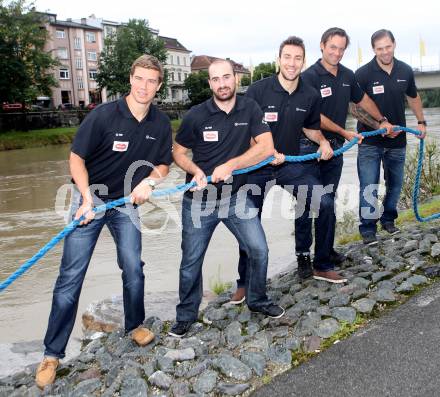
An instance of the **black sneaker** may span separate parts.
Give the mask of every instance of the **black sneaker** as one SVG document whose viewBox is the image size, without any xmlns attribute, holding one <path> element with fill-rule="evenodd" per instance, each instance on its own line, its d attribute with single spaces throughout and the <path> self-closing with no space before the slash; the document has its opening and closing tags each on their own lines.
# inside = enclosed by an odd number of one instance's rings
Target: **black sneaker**
<svg viewBox="0 0 440 397">
<path fill-rule="evenodd" d="M 175 322 L 171 329 L 167 334 L 171 336 L 180 338 L 186 335 L 186 334 L 189 330 L 191 326 L 194 322 L 192 321 L 179 321 Z"/>
<path fill-rule="evenodd" d="M 260 308 L 253 308 L 249 307 L 249 310 L 254 313 L 261 313 L 268 317 L 276 319 L 281 317 L 285 314 L 285 310 L 281 307 L 275 304 L 272 303 L 268 305 Z"/>
<path fill-rule="evenodd" d="M 367 233 L 369 234 L 362 235 L 363 243 L 367 245 L 376 245 L 377 243 L 377 238 L 375 233 Z"/>
<path fill-rule="evenodd" d="M 346 256 L 341 253 L 337 252 L 336 250 L 332 249 L 329 257 L 331 263 L 335 265 L 338 265 L 344 262 L 347 258 Z"/>
<path fill-rule="evenodd" d="M 400 229 L 399 229 L 395 226 L 393 222 L 390 222 L 382 224 L 382 229 L 388 232 L 389 234 L 394 235 L 400 232 Z"/>
<path fill-rule="evenodd" d="M 297 260 L 298 268 L 297 273 L 298 271 L 298 276 L 301 280 L 305 280 L 313 275 L 313 273 L 310 256 L 309 254 L 297 254 Z"/>
</svg>

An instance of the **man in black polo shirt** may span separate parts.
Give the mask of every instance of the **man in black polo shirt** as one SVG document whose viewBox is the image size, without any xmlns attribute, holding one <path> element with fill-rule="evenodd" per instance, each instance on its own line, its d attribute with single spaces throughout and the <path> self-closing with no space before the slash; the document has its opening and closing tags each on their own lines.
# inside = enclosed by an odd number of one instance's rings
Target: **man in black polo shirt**
<svg viewBox="0 0 440 397">
<path fill-rule="evenodd" d="M 104 224 L 108 227 L 116 243 L 118 264 L 122 271 L 125 329 L 138 345 L 144 346 L 153 340 L 154 334 L 142 326 L 144 319 L 144 284 L 143 263 L 141 259 L 141 236 L 139 215 L 136 206 L 144 203 L 149 197 L 156 183 L 167 175 L 169 165 L 172 161 L 171 150 L 172 144 L 171 127 L 168 117 L 155 107 L 152 102 L 163 81 L 163 67 L 154 56 L 145 55 L 138 58 L 131 67 L 130 76 L 131 89 L 129 94 L 116 101 L 100 105 L 88 115 L 79 128 L 73 142 L 69 161 L 71 173 L 75 186 L 71 209 L 72 219 L 85 218 L 80 224 L 65 240 L 60 270 L 53 293 L 53 299 L 47 332 L 44 340 L 45 356 L 37 371 L 36 382 L 40 388 L 53 383 L 60 358 L 65 357 L 65 349 L 74 324 L 82 285 L 96 243 Z M 94 217 L 91 211 L 94 205 L 125 196 L 130 194 L 131 204 L 107 211 Z"/>
<path fill-rule="evenodd" d="M 273 318 L 279 318 L 284 314 L 284 310 L 270 301 L 266 294 L 266 283 L 268 256 L 268 249 L 263 230 L 254 208 L 249 208 L 247 191 L 239 191 L 240 187 L 246 183 L 246 175 L 233 177 L 232 185 L 226 183 L 234 171 L 257 163 L 273 154 L 273 142 L 269 126 L 264 122 L 262 113 L 257 104 L 249 98 L 236 96 L 235 87 L 235 77 L 231 63 L 224 60 L 218 60 L 209 65 L 209 84 L 213 94 L 212 98 L 192 108 L 185 116 L 177 134 L 173 152 L 174 161 L 187 173 L 187 181 L 196 181 L 198 192 L 185 192 L 182 205 L 182 259 L 180 267 L 179 297 L 180 301 L 176 308 L 176 321 L 169 333 L 172 337 L 183 337 L 197 318 L 203 290 L 202 269 L 203 259 L 212 235 L 217 225 L 221 222 L 232 232 L 249 257 L 249 271 L 246 287 L 247 305 L 251 311 L 259 312 Z M 207 186 L 206 175 L 212 175 L 212 184 Z M 188 149 L 192 150 L 192 160 L 187 155 Z"/>
<path fill-rule="evenodd" d="M 383 119 L 383 117 L 372 100 L 361 90 L 355 79 L 354 73 L 340 63 L 346 49 L 350 41 L 349 37 L 343 29 L 335 27 L 326 30 L 321 37 L 320 46 L 323 57 L 301 74 L 303 81 L 312 86 L 320 93 L 321 111 L 321 129 L 324 135 L 331 144 L 333 150 L 337 150 L 343 146 L 345 139 L 349 141 L 356 137 L 362 142 L 362 135 L 345 129 L 349 103 L 350 101 L 357 104 L 377 120 Z M 325 186 L 331 186 L 331 192 L 327 194 L 334 204 L 336 193 L 340 179 L 343 165 L 343 156 L 337 156 L 328 160 L 315 162 L 320 182 Z M 309 240 L 312 241 L 312 219 L 308 217 L 297 218 L 295 225 L 296 234 L 308 235 Z M 329 262 L 337 265 L 345 260 L 345 256 L 333 249 L 336 221 L 336 217 L 333 212 L 333 222 L 329 225 L 332 243 Z M 316 145 L 304 136 L 301 141 L 301 154 L 305 154 L 316 150 Z M 298 262 L 304 261 L 310 262 L 310 255 L 298 255 Z M 384 119 L 380 127 L 391 129 L 391 125 Z M 319 230 L 316 223 L 315 232 Z"/>
<path fill-rule="evenodd" d="M 385 135 L 366 138 L 363 144 L 359 146 L 358 157 L 358 172 L 360 183 L 360 203 L 359 207 L 360 223 L 359 229 L 365 244 L 376 244 L 377 222 L 379 218 L 383 229 L 392 234 L 399 232 L 394 223 L 397 216 L 397 205 L 403 183 L 406 143 L 406 134 L 402 131 L 389 133 Z M 424 118 L 421 100 L 416 88 L 413 71 L 410 66 L 394 58 L 395 42 L 393 34 L 388 30 L 383 29 L 374 33 L 371 38 L 371 42 L 375 57 L 367 64 L 358 69 L 355 74 L 357 80 L 362 90 L 370 96 L 384 116 L 394 125 L 406 126 L 405 111 L 405 96 L 418 121 L 419 129 L 422 134 L 419 138 L 424 138 L 426 131 L 426 122 Z M 386 188 L 386 192 L 383 202 L 383 211 L 377 207 L 377 193 L 380 175 L 380 165 L 382 161 Z M 374 129 L 366 124 L 358 122 L 358 131 L 366 131 Z"/>
<path fill-rule="evenodd" d="M 296 196 L 301 208 L 298 212 L 302 212 L 301 216 L 308 217 L 312 195 L 317 196 L 313 191 L 313 186 L 320 184 L 310 163 L 284 163 L 284 155 L 298 155 L 300 147 L 300 138 L 303 132 L 312 140 L 318 144 L 322 160 L 328 160 L 332 156 L 333 152 L 328 142 L 319 130 L 320 120 L 320 109 L 319 98 L 316 90 L 304 83 L 300 75 L 304 63 L 305 49 L 302 39 L 292 36 L 282 42 L 279 49 L 279 62 L 280 70 L 278 74 L 256 82 L 249 87 L 246 96 L 255 99 L 263 111 L 265 119 L 271 127 L 276 151 L 275 155 L 276 159 L 272 164 L 254 172 L 249 175 L 248 183 L 258 185 L 265 195 L 255 195 L 251 198 L 259 209 L 259 216 L 262 210 L 264 198 L 275 184 L 281 186 L 292 194 Z M 319 215 L 320 230 L 319 237 L 320 244 L 317 245 L 314 265 L 316 274 L 340 282 L 345 280 L 332 270 L 327 260 L 330 241 L 330 237 L 327 228 L 332 216 L 332 204 L 325 195 L 316 199 L 319 205 Z M 237 289 L 231 299 L 231 303 L 238 304 L 242 302 L 244 298 L 243 286 L 246 279 L 246 272 L 248 259 L 244 251 L 240 249 L 240 258 L 238 266 L 239 278 L 237 282 Z M 296 251 L 300 253 L 309 251 L 311 242 L 299 238 L 295 230 L 296 244 Z M 305 268 L 302 263 L 298 263 L 298 273 L 300 278 L 304 279 L 313 275 L 310 263 Z M 302 186 L 307 188 L 304 198 L 297 188 Z M 301 214 L 295 213 L 296 218 Z"/>
</svg>

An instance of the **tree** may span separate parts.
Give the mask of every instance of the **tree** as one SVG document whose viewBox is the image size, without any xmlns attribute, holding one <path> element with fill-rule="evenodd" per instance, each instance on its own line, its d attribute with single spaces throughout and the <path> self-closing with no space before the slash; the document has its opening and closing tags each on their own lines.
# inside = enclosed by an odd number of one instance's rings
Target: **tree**
<svg viewBox="0 0 440 397">
<path fill-rule="evenodd" d="M 250 76 L 245 75 L 241 78 L 240 83 L 240 84 L 243 88 L 245 86 L 249 86 L 251 84 L 251 80 Z"/>
<path fill-rule="evenodd" d="M 253 81 L 255 81 L 260 80 L 266 77 L 268 77 L 276 73 L 276 67 L 275 62 L 271 62 L 273 63 L 261 63 L 255 67 L 253 74 L 252 82 Z"/>
<path fill-rule="evenodd" d="M 31 6 L 26 6 L 24 0 L 10 1 L 6 6 L 5 1 L 0 0 L 0 102 L 20 103 L 24 104 L 32 102 L 39 95 L 51 96 L 51 87 L 58 86 L 53 74 L 53 68 L 59 64 L 58 60 L 54 59 L 50 54 L 44 50 L 45 43 L 48 38 L 48 32 L 44 27 L 44 15 L 35 11 Z"/>
<path fill-rule="evenodd" d="M 101 88 L 106 87 L 110 95 L 127 93 L 130 89 L 129 78 L 130 68 L 133 62 L 141 55 L 148 54 L 155 56 L 162 64 L 166 62 L 167 54 L 163 41 L 154 37 L 148 26 L 148 21 L 142 20 L 131 19 L 126 26 L 120 27 L 115 35 L 109 36 L 105 41 L 104 49 L 100 55 L 97 76 L 97 82 Z M 166 94 L 167 78 L 167 74 L 165 74 L 161 90 L 162 95 Z"/>
<path fill-rule="evenodd" d="M 188 92 L 188 95 L 191 102 L 191 106 L 201 103 L 211 97 L 212 93 L 209 86 L 208 80 L 209 76 L 207 71 L 202 71 L 190 74 L 185 80 L 184 84 L 185 88 Z"/>
</svg>

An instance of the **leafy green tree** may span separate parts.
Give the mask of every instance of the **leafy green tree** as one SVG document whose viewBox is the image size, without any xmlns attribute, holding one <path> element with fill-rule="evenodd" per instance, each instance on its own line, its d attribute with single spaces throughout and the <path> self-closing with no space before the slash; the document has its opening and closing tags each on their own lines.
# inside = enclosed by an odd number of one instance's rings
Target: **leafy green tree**
<svg viewBox="0 0 440 397">
<path fill-rule="evenodd" d="M 275 62 L 271 62 L 273 63 L 261 63 L 255 67 L 253 74 L 252 81 L 255 81 L 260 80 L 266 77 L 268 77 L 276 73 L 276 67 Z"/>
<path fill-rule="evenodd" d="M 207 71 L 202 71 L 190 74 L 185 80 L 184 84 L 185 88 L 188 92 L 188 95 L 191 102 L 191 106 L 201 103 L 211 97 L 212 93 L 209 86 L 208 80 L 209 76 Z"/>
<path fill-rule="evenodd" d="M 167 55 L 163 41 L 154 37 L 148 26 L 148 21 L 144 20 L 131 19 L 126 26 L 123 26 L 118 29 L 116 34 L 106 38 L 104 48 L 100 55 L 97 76 L 97 82 L 101 88 L 106 87 L 111 95 L 118 94 L 123 94 L 129 92 L 130 88 L 129 78 L 130 68 L 135 59 L 144 54 L 149 54 L 155 56 L 164 65 Z M 167 73 L 165 73 L 164 81 L 161 88 L 161 93 L 163 97 L 166 92 L 167 80 Z"/>
<path fill-rule="evenodd" d="M 35 11 L 31 5 L 27 6 L 24 0 L 11 1 L 7 3 L 3 0 L 0 0 L 0 102 L 20 103 L 24 104 L 32 102 L 39 95 L 51 96 L 51 87 L 58 86 L 53 74 L 53 68 L 59 64 L 58 60 L 52 58 L 51 54 L 43 49 L 48 38 L 48 32 L 44 27 L 44 15 Z"/>
<path fill-rule="evenodd" d="M 251 84 L 251 80 L 250 76 L 244 75 L 241 79 L 240 84 L 242 87 L 247 86 L 249 86 Z"/>
</svg>

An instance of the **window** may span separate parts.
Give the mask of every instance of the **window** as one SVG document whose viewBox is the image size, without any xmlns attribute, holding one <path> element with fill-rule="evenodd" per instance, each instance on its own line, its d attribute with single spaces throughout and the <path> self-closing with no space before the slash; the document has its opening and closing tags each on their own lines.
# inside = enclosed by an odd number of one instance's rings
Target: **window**
<svg viewBox="0 0 440 397">
<path fill-rule="evenodd" d="M 96 61 L 97 59 L 97 53 L 94 51 L 88 51 L 87 54 L 87 59 L 91 61 Z"/>
<path fill-rule="evenodd" d="M 70 79 L 69 72 L 70 71 L 66 68 L 61 68 L 59 72 L 59 78 L 62 79 Z"/>
<path fill-rule="evenodd" d="M 64 39 L 65 37 L 65 31 L 62 29 L 57 29 L 56 32 L 56 38 L 60 39 Z"/>
<path fill-rule="evenodd" d="M 95 43 L 96 41 L 96 37 L 94 32 L 86 32 L 86 41 L 90 43 Z"/>
<path fill-rule="evenodd" d="M 79 37 L 74 37 L 74 48 L 77 49 L 81 49 L 81 38 Z"/>
<path fill-rule="evenodd" d="M 111 26 L 105 26 L 105 35 L 106 37 L 114 35 L 116 32 L 116 28 Z"/>
<path fill-rule="evenodd" d="M 184 79 L 186 80 L 188 76 L 188 73 L 184 73 Z"/>
<path fill-rule="evenodd" d="M 96 80 L 97 72 L 97 70 L 95 70 L 91 69 L 90 71 L 89 69 L 89 78 L 92 80 Z"/>
<path fill-rule="evenodd" d="M 82 76 L 78 76 L 77 79 L 78 90 L 79 89 L 84 89 L 84 84 Z"/>
<path fill-rule="evenodd" d="M 182 81 L 181 78 L 181 74 L 182 73 L 178 72 L 178 81 Z"/>
<path fill-rule="evenodd" d="M 184 66 L 186 66 L 187 65 L 186 60 L 186 56 L 185 58 L 184 56 L 183 61 Z"/>
<path fill-rule="evenodd" d="M 170 79 L 170 81 L 174 81 L 174 72 L 171 72 L 170 75 L 169 81 Z"/>
<path fill-rule="evenodd" d="M 76 69 L 83 69 L 83 65 L 82 58 L 77 58 L 75 59 Z"/>
<path fill-rule="evenodd" d="M 66 48 L 61 47 L 57 49 L 57 55 L 59 59 L 68 59 L 68 57 L 67 48 Z"/>
<path fill-rule="evenodd" d="M 181 57 L 177 56 L 177 65 L 180 65 L 180 58 Z"/>
<path fill-rule="evenodd" d="M 173 64 L 173 55 L 170 55 L 169 58 L 169 64 Z"/>
</svg>

